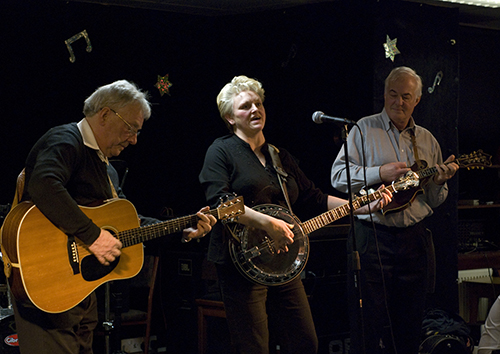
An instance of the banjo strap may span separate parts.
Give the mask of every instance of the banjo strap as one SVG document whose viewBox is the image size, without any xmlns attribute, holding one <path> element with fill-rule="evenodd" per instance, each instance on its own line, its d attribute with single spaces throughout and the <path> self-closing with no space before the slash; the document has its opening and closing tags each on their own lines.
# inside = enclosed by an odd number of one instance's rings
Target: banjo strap
<svg viewBox="0 0 500 354">
<path fill-rule="evenodd" d="M 268 144 L 268 150 L 273 162 L 274 169 L 276 170 L 279 182 L 283 192 L 289 211 L 293 216 L 293 213 L 290 202 L 287 190 L 286 183 L 288 175 L 286 171 L 283 169 L 279 155 L 279 149 L 272 144 Z"/>
<path fill-rule="evenodd" d="M 283 169 L 279 155 L 279 149 L 272 144 L 268 144 L 268 150 L 270 155 L 272 159 L 274 169 L 276 170 L 279 182 L 286 201 L 289 210 L 292 216 L 293 213 L 290 202 L 286 185 L 286 179 L 288 176 L 287 172 Z M 232 237 L 239 243 L 241 241 L 240 238 L 235 231 L 236 231 L 237 225 L 230 226 L 226 223 L 226 228 L 229 232 Z"/>
</svg>

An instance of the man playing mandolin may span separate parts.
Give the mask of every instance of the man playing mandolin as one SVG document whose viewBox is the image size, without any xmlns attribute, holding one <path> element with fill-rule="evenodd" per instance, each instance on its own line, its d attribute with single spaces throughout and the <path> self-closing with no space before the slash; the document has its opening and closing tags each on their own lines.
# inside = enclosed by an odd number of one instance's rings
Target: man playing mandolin
<svg viewBox="0 0 500 354">
<path fill-rule="evenodd" d="M 235 248 L 246 248 L 241 234 L 240 245 L 229 229 L 220 223 L 215 225 L 211 235 L 208 253 L 208 260 L 215 262 L 233 345 L 238 353 L 267 354 L 271 343 L 273 348 L 279 345 L 283 353 L 317 353 L 318 341 L 307 297 L 299 273 L 280 282 L 280 275 L 273 272 L 274 284 L 266 284 L 266 278 L 253 283 L 251 276 L 246 278 L 243 263 L 259 265 L 266 269 L 288 260 L 288 256 L 307 235 L 301 235 L 301 229 L 298 225 L 290 223 L 290 218 L 279 218 L 278 215 L 288 215 L 283 211 L 293 206 L 296 215 L 319 214 L 347 203 L 347 201 L 321 192 L 304 174 L 293 157 L 284 149 L 277 150 L 266 141 L 263 131 L 266 121 L 266 112 L 264 108 L 264 90 L 260 82 L 245 76 L 238 76 L 224 86 L 217 97 L 219 112 L 231 134 L 217 139 L 208 149 L 199 178 L 209 203 L 216 205 L 220 197 L 233 192 L 245 198 L 245 214 L 239 217 L 238 222 L 248 228 L 248 233 L 264 235 L 262 247 L 257 246 L 231 260 L 228 243 Z M 390 200 L 391 193 L 387 190 L 370 203 L 372 210 L 377 210 Z M 270 214 L 265 213 L 263 209 L 252 209 L 264 205 L 269 205 Z M 370 210 L 366 204 L 356 211 L 366 213 Z M 259 273 L 259 268 L 248 270 Z M 288 265 L 294 266 L 293 257 Z M 282 182 L 287 189 L 281 187 Z"/>
<path fill-rule="evenodd" d="M 116 181 L 110 182 L 118 175 L 107 159 L 117 156 L 129 145 L 135 145 L 144 122 L 150 117 L 151 111 L 147 95 L 125 79 L 98 88 L 92 95 L 85 100 L 84 109 L 85 118 L 78 123 L 70 123 L 52 128 L 35 144 L 28 156 L 25 169 L 25 186 L 22 200 L 31 200 L 50 221 L 72 239 L 76 236 L 84 245 L 85 249 L 95 256 L 94 267 L 106 266 L 115 261 L 122 253 L 122 242 L 107 230 L 100 227 L 81 210 L 79 206 L 94 206 L 121 195 Z M 97 323 L 96 294 L 92 291 L 89 296 L 86 292 L 77 305 L 63 312 L 51 313 L 43 311 L 31 303 L 14 300 L 15 318 L 21 354 L 35 354 L 92 353 L 93 331 Z M 197 213 L 199 220 L 195 228 L 185 228 L 183 236 L 186 240 L 205 236 L 217 220 L 211 215 L 206 215 L 207 207 Z M 39 256 L 47 253 L 56 247 L 55 238 L 47 240 L 46 249 L 35 250 Z M 30 238 L 40 238 L 42 229 L 38 227 L 31 230 Z M 62 268 L 71 270 L 69 264 L 72 259 L 66 252 L 62 261 L 67 261 Z M 61 294 L 55 293 L 45 294 L 57 302 L 64 294 L 63 288 Z M 141 217 L 141 224 L 159 221 Z M 134 225 L 139 223 L 135 213 L 129 221 Z M 46 273 L 51 273 L 51 269 L 42 269 Z M 84 272 L 75 271 L 75 277 Z M 19 262 L 23 269 L 22 258 Z"/>
<path fill-rule="evenodd" d="M 428 245 L 432 243 L 432 238 L 421 221 L 433 213 L 432 209 L 443 203 L 448 194 L 447 180 L 454 176 L 458 168 L 453 155 L 443 162 L 439 143 L 428 130 L 415 124 L 412 114 L 422 95 L 422 81 L 412 68 L 399 67 L 392 70 L 385 81 L 384 108 L 381 113 L 360 119 L 357 123 L 358 129 L 352 129 L 347 141 L 352 189 L 354 193 L 365 185 L 365 173 L 367 185 L 388 184 L 405 175 L 415 163 L 421 169 L 427 163 L 435 173 L 419 184 L 425 192 L 417 194 L 413 191 L 404 205 L 398 205 L 390 212 L 391 202 L 382 213 L 373 213 L 374 226 L 366 216 L 358 216 L 354 226 L 357 248 L 359 252 L 361 268 L 360 283 L 355 285 L 352 262 L 348 261 L 349 275 L 349 299 L 351 327 L 351 344 L 350 353 L 357 354 L 397 353 L 402 354 L 417 354 L 420 341 L 421 322 L 425 304 Z M 332 166 L 331 177 L 333 187 L 343 192 L 348 190 L 344 148 L 342 148 Z M 362 309 L 364 317 L 360 317 L 359 295 L 357 285 L 361 288 L 363 304 Z M 349 249 L 353 250 L 353 239 L 349 237 Z M 363 167 L 363 158 L 367 159 Z M 362 146 L 361 138 L 365 140 Z"/>
</svg>

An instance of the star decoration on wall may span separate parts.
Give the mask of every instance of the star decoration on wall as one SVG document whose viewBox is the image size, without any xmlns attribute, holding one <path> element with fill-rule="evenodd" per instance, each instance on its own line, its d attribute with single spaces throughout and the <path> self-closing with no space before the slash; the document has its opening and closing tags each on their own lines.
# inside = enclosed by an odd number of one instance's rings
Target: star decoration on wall
<svg viewBox="0 0 500 354">
<path fill-rule="evenodd" d="M 387 34 L 386 37 L 386 43 L 382 44 L 385 50 L 385 57 L 391 59 L 394 63 L 394 59 L 397 54 L 400 54 L 400 52 L 396 46 L 397 40 L 397 38 L 391 40 L 389 36 Z"/>
<path fill-rule="evenodd" d="M 169 89 L 172 85 L 168 78 L 169 78 L 169 74 L 166 74 L 166 75 L 162 77 L 163 76 L 158 75 L 157 82 L 155 85 L 156 89 L 157 87 L 160 92 L 160 94 L 162 97 L 165 93 L 169 95 L 170 95 Z"/>
</svg>

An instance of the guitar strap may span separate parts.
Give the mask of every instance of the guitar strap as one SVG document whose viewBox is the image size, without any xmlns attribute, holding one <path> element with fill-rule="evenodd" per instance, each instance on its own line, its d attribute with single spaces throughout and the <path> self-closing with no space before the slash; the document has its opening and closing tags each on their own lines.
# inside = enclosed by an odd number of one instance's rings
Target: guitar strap
<svg viewBox="0 0 500 354">
<path fill-rule="evenodd" d="M 3 245 L 0 245 L 0 248 L 2 253 L 2 257 L 4 264 L 4 273 L 7 279 L 10 278 L 12 271 L 12 267 L 19 268 L 20 268 L 19 263 L 12 263 Z"/>
<path fill-rule="evenodd" d="M 425 164 L 423 164 L 419 157 L 418 153 L 418 149 L 417 147 L 415 134 L 414 129 L 411 129 L 409 130 L 412 143 L 414 152 L 415 161 L 417 165 L 419 170 L 425 168 Z"/>
<path fill-rule="evenodd" d="M 108 178 L 110 185 L 111 190 L 113 195 L 113 198 L 118 198 L 118 196 L 111 179 L 108 173 Z"/>
<path fill-rule="evenodd" d="M 293 213 L 290 202 L 287 190 L 286 183 L 286 179 L 288 176 L 287 172 L 283 169 L 279 155 L 279 149 L 272 144 L 268 144 L 268 150 L 273 162 L 273 165 L 277 173 L 278 179 L 284 195 L 289 211 L 293 216 Z"/>
<path fill-rule="evenodd" d="M 414 129 L 410 129 L 410 135 L 412 142 L 414 152 L 415 162 L 417 166 L 418 170 L 416 171 L 418 175 L 418 171 L 423 170 L 427 167 L 427 163 L 419 158 L 418 151 L 415 134 Z M 423 177 L 419 173 L 419 177 L 423 179 L 421 179 L 421 180 L 419 188 L 424 191 L 424 186 L 429 182 L 429 178 L 422 178 Z"/>
<path fill-rule="evenodd" d="M 1 241 L 1 234 L 3 231 L 3 224 L 0 230 L 0 249 L 2 253 L 2 257 L 4 265 L 4 273 L 6 278 L 10 278 L 12 272 L 12 268 L 20 268 L 19 263 L 13 263 L 10 258 Z M 25 179 L 25 168 L 20 173 L 17 178 L 16 183 L 15 195 L 11 207 L 11 211 L 21 200 L 24 189 Z"/>
</svg>

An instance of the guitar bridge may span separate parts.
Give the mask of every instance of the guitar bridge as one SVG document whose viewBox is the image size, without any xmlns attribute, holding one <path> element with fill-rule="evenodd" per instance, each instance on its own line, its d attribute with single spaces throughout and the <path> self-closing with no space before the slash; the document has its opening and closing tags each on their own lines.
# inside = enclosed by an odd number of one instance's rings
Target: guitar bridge
<svg viewBox="0 0 500 354">
<path fill-rule="evenodd" d="M 79 255 L 78 251 L 77 244 L 73 236 L 69 236 L 68 239 L 67 247 L 68 251 L 69 262 L 74 274 L 75 275 L 80 273 L 79 262 Z"/>
</svg>

